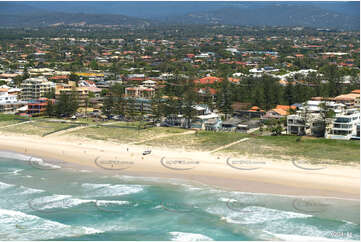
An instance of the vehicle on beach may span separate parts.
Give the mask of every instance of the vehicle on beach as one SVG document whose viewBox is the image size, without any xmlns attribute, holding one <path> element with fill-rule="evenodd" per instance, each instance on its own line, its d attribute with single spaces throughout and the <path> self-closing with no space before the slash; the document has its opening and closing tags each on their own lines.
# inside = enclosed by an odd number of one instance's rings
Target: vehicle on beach
<svg viewBox="0 0 361 242">
<path fill-rule="evenodd" d="M 146 155 L 151 154 L 151 150 L 146 150 L 141 154 Z"/>
</svg>

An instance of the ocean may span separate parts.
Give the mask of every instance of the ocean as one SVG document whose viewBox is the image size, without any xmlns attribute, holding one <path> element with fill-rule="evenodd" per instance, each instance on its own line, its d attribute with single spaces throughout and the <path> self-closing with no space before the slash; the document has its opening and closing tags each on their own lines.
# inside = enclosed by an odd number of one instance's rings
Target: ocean
<svg viewBox="0 0 361 242">
<path fill-rule="evenodd" d="M 135 177 L 123 175 L 121 170 L 118 174 L 105 173 L 85 168 L 74 167 L 67 163 L 41 160 L 21 154 L 0 151 L 0 240 L 92 240 L 153 241 L 168 240 L 195 241 L 220 240 L 224 241 L 245 240 L 331 240 L 360 240 L 360 201 L 317 197 L 302 197 L 262 194 L 223 190 L 219 188 L 183 180 L 147 177 Z"/>
</svg>

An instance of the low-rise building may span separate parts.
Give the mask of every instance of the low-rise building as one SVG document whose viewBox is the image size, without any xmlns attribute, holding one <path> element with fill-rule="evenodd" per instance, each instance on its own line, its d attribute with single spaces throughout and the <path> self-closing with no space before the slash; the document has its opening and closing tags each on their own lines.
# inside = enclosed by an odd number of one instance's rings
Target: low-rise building
<svg viewBox="0 0 361 242">
<path fill-rule="evenodd" d="M 359 107 L 360 94 L 358 89 L 351 92 L 352 93 L 340 95 L 334 98 L 333 100 L 338 103 L 341 103 L 346 105 L 346 108 L 350 108 Z M 358 93 L 356 92 L 358 91 Z"/>
<path fill-rule="evenodd" d="M 210 114 L 196 116 L 196 117 L 191 123 L 191 128 L 206 129 L 206 127 L 210 128 L 210 126 L 214 126 L 215 128 L 220 127 L 221 123 L 221 120 L 218 114 L 212 113 L 208 113 Z M 214 123 L 213 125 L 210 123 Z M 207 126 L 206 124 L 207 122 Z"/>
<path fill-rule="evenodd" d="M 44 114 L 47 108 L 48 104 L 49 101 L 53 102 L 54 104 L 55 100 L 50 100 L 47 98 L 38 98 L 40 99 L 30 100 L 28 102 L 28 107 L 27 114 L 31 116 L 40 116 Z"/>
<path fill-rule="evenodd" d="M 289 113 L 291 109 L 294 110 L 296 110 L 296 108 L 295 106 L 281 105 L 277 105 L 275 108 L 270 110 L 266 112 L 266 114 L 262 116 L 262 119 L 279 119 L 283 117 L 286 117 Z"/>
</svg>

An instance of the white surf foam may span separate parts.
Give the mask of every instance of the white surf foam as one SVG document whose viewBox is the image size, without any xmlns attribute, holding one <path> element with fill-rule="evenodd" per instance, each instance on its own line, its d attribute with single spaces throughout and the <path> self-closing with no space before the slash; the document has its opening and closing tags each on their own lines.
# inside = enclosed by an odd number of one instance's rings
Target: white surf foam
<svg viewBox="0 0 361 242">
<path fill-rule="evenodd" d="M 5 151 L 0 151 L 0 157 L 2 158 L 13 159 L 27 161 L 31 158 L 32 158 L 31 156 L 18 153 Z"/>
<path fill-rule="evenodd" d="M 12 184 L 8 184 L 6 183 L 0 182 L 0 190 L 8 189 L 9 188 L 14 187 L 16 186 Z"/>
<path fill-rule="evenodd" d="M 45 192 L 44 190 L 31 188 L 26 187 L 22 186 L 18 187 L 21 189 L 19 190 L 23 190 L 19 193 L 17 194 L 21 195 L 19 194 L 23 195 L 32 194 Z"/>
<path fill-rule="evenodd" d="M 88 234 L 101 233 L 104 232 L 93 228 L 77 226 L 73 226 L 67 225 L 57 222 L 45 219 L 32 215 L 17 211 L 2 209 L 0 209 L 0 232 L 2 240 L 46 240 L 59 238 L 66 237 L 74 237 Z"/>
<path fill-rule="evenodd" d="M 319 242 L 317 241 L 333 242 L 337 242 L 344 241 L 346 240 L 336 239 L 332 239 L 320 237 L 312 236 L 293 235 L 288 234 L 273 234 L 280 239 L 288 241 L 302 241 L 300 242 L 312 241 Z"/>
<path fill-rule="evenodd" d="M 35 166 L 36 166 L 53 169 L 58 169 L 62 167 L 57 165 L 56 165 L 45 162 L 40 158 L 27 155 L 13 152 L 4 151 L 0 151 L 0 157 L 3 158 L 20 160 L 25 161 L 29 161 Z"/>
<path fill-rule="evenodd" d="M 144 186 L 140 185 L 126 185 L 120 184 L 116 185 L 106 184 L 97 184 L 85 183 L 81 185 L 84 188 L 85 192 L 85 197 L 101 197 L 114 196 L 118 196 L 136 193 L 143 191 Z"/>
<path fill-rule="evenodd" d="M 279 220 L 285 220 L 295 218 L 303 218 L 312 217 L 312 215 L 308 215 L 299 213 L 284 211 L 273 209 L 261 207 L 253 206 L 248 206 L 243 208 L 237 208 L 238 211 L 229 209 L 228 211 L 224 209 L 216 208 L 208 208 L 207 211 L 213 214 L 220 215 L 222 220 L 224 220 L 229 223 L 240 224 L 259 224 L 272 221 Z"/>
<path fill-rule="evenodd" d="M 43 161 L 42 159 L 38 158 L 31 158 L 30 162 L 32 166 L 37 167 L 41 169 L 41 168 L 48 169 L 60 169 L 61 167 L 61 166 L 48 163 Z"/>
<path fill-rule="evenodd" d="M 88 200 L 84 199 L 74 198 L 70 195 L 60 195 L 54 194 L 56 195 L 47 196 L 34 199 L 29 202 L 29 204 L 31 208 L 36 210 L 45 211 L 49 209 L 64 208 L 69 208 L 78 206 L 82 204 L 96 202 L 96 200 Z"/>
<path fill-rule="evenodd" d="M 193 233 L 175 232 L 171 232 L 169 233 L 173 236 L 171 240 L 174 241 L 212 241 L 214 240 L 209 237 L 201 234 Z"/>
<path fill-rule="evenodd" d="M 127 201 L 119 201 L 103 200 L 97 200 L 96 203 L 99 206 L 105 206 L 109 204 L 113 204 L 120 205 L 129 204 L 129 202 Z"/>
</svg>

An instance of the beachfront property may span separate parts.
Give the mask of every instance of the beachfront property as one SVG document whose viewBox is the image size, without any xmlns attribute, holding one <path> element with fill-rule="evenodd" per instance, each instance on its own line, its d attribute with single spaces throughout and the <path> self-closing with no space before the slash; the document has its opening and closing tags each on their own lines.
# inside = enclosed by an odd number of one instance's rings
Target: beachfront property
<svg viewBox="0 0 361 242">
<path fill-rule="evenodd" d="M 147 114 L 151 114 L 152 112 L 152 103 L 150 99 L 143 98 L 137 97 L 139 98 L 129 97 L 124 97 L 125 100 L 127 100 L 125 108 L 126 108 L 127 112 L 134 112 Z"/>
<path fill-rule="evenodd" d="M 222 123 L 221 119 L 218 114 L 212 113 L 208 113 L 210 114 L 200 115 L 196 116 L 196 117 L 191 123 L 191 128 L 201 129 L 205 130 L 205 129 L 209 130 L 218 131 L 220 128 Z"/>
<path fill-rule="evenodd" d="M 233 114 L 239 118 L 251 119 L 254 118 L 261 118 L 264 114 L 265 116 L 265 111 L 259 107 L 257 106 L 251 106 L 251 104 L 250 103 L 246 103 L 234 102 L 231 106 L 233 113 Z"/>
<path fill-rule="evenodd" d="M 299 115 L 295 114 L 293 115 L 288 115 L 287 118 L 287 134 L 300 135 L 298 136 L 306 135 L 306 123 L 304 118 Z"/>
<path fill-rule="evenodd" d="M 30 100 L 28 101 L 28 105 L 27 114 L 31 116 L 39 116 L 43 115 L 46 111 L 49 101 L 50 101 L 53 103 L 56 101 L 52 99 L 50 100 L 47 98 L 41 98 L 34 100 Z"/>
<path fill-rule="evenodd" d="M 319 137 L 324 137 L 330 139 L 340 139 L 349 140 L 352 138 L 359 139 L 359 135 L 360 113 L 359 108 L 357 105 L 357 100 L 359 100 L 359 90 L 354 90 L 352 93 L 338 96 L 334 98 L 327 98 L 315 97 L 308 101 L 302 104 L 298 111 L 294 114 L 287 116 L 287 133 L 294 135 L 309 135 Z M 334 114 L 334 118 L 322 118 L 322 113 L 329 110 L 332 110 Z"/>
<path fill-rule="evenodd" d="M 36 78 L 29 78 L 23 81 L 21 85 L 20 86 L 22 90 L 21 99 L 25 101 L 34 100 L 39 99 L 45 97 L 45 95 L 55 90 L 55 85 L 54 83 L 49 81 L 44 77 L 38 77 Z"/>
<path fill-rule="evenodd" d="M 80 108 L 87 107 L 89 104 L 90 95 L 91 96 L 96 98 L 101 96 L 100 95 L 101 89 L 96 87 L 90 86 L 80 86 L 76 87 L 74 82 L 68 82 L 68 84 L 57 84 L 56 87 L 55 92 L 55 96 L 57 100 L 59 99 L 61 95 L 65 94 L 66 95 L 70 95 L 74 92 L 76 94 L 79 107 Z"/>
<path fill-rule="evenodd" d="M 336 117 L 332 122 L 329 127 L 326 128 L 325 138 L 332 139 L 336 139 L 349 140 L 353 138 L 359 139 L 360 131 L 360 115 L 359 111 L 356 109 L 354 110 L 349 110 L 344 114 L 336 116 Z"/>
<path fill-rule="evenodd" d="M 191 124 L 190 126 L 191 128 L 207 130 L 212 131 L 220 131 L 222 128 L 222 122 L 221 117 L 217 114 L 211 111 L 207 104 L 199 104 L 197 105 L 193 105 L 192 108 L 193 108 L 195 117 L 191 120 Z M 169 114 L 164 120 L 164 125 L 169 126 L 183 127 L 187 128 L 187 121 L 186 119 L 183 115 L 179 114 Z"/>
<path fill-rule="evenodd" d="M 228 120 L 222 122 L 222 131 L 236 131 L 236 130 L 238 126 L 241 122 L 239 119 L 235 118 L 232 118 Z"/>
<path fill-rule="evenodd" d="M 318 137 L 322 137 L 324 134 L 325 125 L 323 119 L 322 121 L 321 115 L 317 113 L 307 114 L 307 119 L 304 113 L 305 112 L 301 113 L 290 115 L 287 116 L 287 134 L 296 135 L 301 136 L 306 135 Z"/>
<path fill-rule="evenodd" d="M 26 102 L 21 101 L 17 99 L 17 95 L 13 93 L 17 93 L 17 90 L 14 90 L 14 88 L 0 88 L 0 113 L 16 113 L 18 109 L 26 105 Z"/>
</svg>

